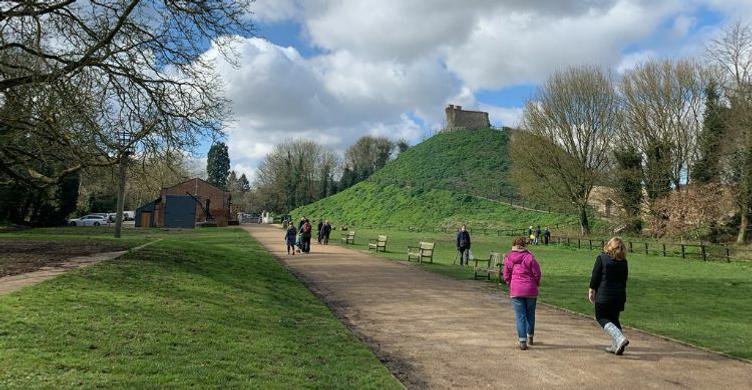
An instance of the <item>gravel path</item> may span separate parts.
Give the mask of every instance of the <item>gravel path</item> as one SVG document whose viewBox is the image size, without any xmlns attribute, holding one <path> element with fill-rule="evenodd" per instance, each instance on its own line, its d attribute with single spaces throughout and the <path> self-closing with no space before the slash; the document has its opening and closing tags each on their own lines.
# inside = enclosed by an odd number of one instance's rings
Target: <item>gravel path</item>
<svg viewBox="0 0 752 390">
<path fill-rule="evenodd" d="M 417 267 L 376 257 L 362 252 L 333 245 L 325 246 L 314 244 L 310 255 L 287 256 L 283 241 L 283 231 L 276 226 L 254 225 L 245 228 L 327 304 L 348 327 L 367 344 L 392 372 L 409 388 L 478 388 L 637 389 L 752 389 L 752 365 L 635 331 L 625 331 L 631 342 L 624 356 L 618 357 L 601 351 L 609 340 L 594 321 L 539 305 L 537 312 L 535 345 L 527 351 L 517 350 L 513 314 L 510 304 L 500 291 L 485 283 L 455 280 L 421 270 Z"/>
</svg>

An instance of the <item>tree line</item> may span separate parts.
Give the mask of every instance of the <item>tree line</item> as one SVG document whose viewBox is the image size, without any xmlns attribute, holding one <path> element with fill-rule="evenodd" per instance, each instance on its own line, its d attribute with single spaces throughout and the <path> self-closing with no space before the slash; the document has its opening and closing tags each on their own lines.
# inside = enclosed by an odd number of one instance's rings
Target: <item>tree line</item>
<svg viewBox="0 0 752 390">
<path fill-rule="evenodd" d="M 383 137 L 363 136 L 345 151 L 344 155 L 340 155 L 330 148 L 310 140 L 290 139 L 277 144 L 271 152 L 265 156 L 259 165 L 250 191 L 241 197 L 233 195 L 234 199 L 242 199 L 242 204 L 253 209 L 280 212 L 286 212 L 342 191 L 364 180 L 383 167 L 392 159 L 410 147 L 405 140 L 393 141 Z"/>
<path fill-rule="evenodd" d="M 640 233 L 647 221 L 653 235 L 664 235 L 675 221 L 688 222 L 692 213 L 692 224 L 706 224 L 715 229 L 724 213 L 720 206 L 722 194 L 727 193 L 732 200 L 737 220 L 725 221 L 736 227 L 736 240 L 741 243 L 746 241 L 752 202 L 752 26 L 738 23 L 725 30 L 721 36 L 707 43 L 707 54 L 703 59 L 648 60 L 616 77 L 613 71 L 595 66 L 577 66 L 556 72 L 543 84 L 525 106 L 521 128 L 513 137 L 510 149 L 513 163 L 513 177 L 525 195 L 572 206 L 578 210 L 581 234 L 589 234 L 588 204 L 595 186 L 612 187 L 623 209 L 623 229 Z"/>
</svg>

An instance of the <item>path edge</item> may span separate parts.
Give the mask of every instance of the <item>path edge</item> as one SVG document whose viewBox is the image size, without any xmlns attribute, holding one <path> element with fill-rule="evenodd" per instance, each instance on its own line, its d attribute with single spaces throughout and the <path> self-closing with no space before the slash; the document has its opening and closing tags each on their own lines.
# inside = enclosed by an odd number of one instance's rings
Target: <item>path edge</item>
<svg viewBox="0 0 752 390">
<path fill-rule="evenodd" d="M 338 320 L 348 332 L 367 348 L 389 373 L 405 390 L 409 388 L 405 385 L 407 381 L 397 374 L 399 370 L 395 370 L 386 362 L 393 362 L 402 361 L 395 357 L 385 353 L 377 348 L 378 344 L 371 341 L 366 335 L 358 331 L 350 321 L 342 314 L 342 310 L 338 308 L 336 304 L 325 298 L 325 294 L 312 282 L 299 273 L 288 267 L 282 257 L 278 256 L 273 253 L 257 239 L 253 236 L 249 230 L 243 229 L 248 235 L 251 238 L 260 244 L 263 249 L 279 264 L 314 296 L 317 300 L 325 305 L 334 318 Z M 281 229 L 281 226 L 273 224 L 271 226 Z"/>
</svg>

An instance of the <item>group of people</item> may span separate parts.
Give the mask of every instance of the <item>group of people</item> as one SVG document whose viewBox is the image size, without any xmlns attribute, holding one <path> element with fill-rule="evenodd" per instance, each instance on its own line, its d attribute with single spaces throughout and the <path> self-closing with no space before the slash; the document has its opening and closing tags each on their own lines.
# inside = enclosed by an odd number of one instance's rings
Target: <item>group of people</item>
<svg viewBox="0 0 752 390">
<path fill-rule="evenodd" d="M 285 239 L 288 255 L 293 255 L 303 253 L 310 253 L 313 227 L 310 220 L 305 217 L 301 217 L 297 229 L 292 221 L 285 221 L 287 226 L 285 230 Z M 317 228 L 317 240 L 318 244 L 328 245 L 329 239 L 331 233 L 332 227 L 329 221 L 319 221 Z"/>
<path fill-rule="evenodd" d="M 607 352 L 621 355 L 629 343 L 628 339 L 624 336 L 619 318 L 625 307 L 626 299 L 626 287 L 628 276 L 627 250 L 622 239 L 614 236 L 604 245 L 602 253 L 597 256 L 592 270 L 587 298 L 594 307 L 596 321 L 612 339 L 611 345 L 606 348 Z M 539 244 L 541 235 L 545 245 L 549 243 L 550 231 L 546 228 L 542 235 L 539 226 L 534 232 L 531 225 L 529 230 L 533 236 L 515 238 L 510 251 L 505 255 L 502 267 L 499 271 L 499 277 L 509 288 L 509 295 L 514 311 L 519 347 L 523 351 L 534 344 L 535 316 L 536 306 L 542 274 L 540 266 L 533 255 L 527 248 L 527 244 Z M 471 238 L 464 224 L 459 230 L 456 237 L 456 244 L 460 259 L 460 266 L 468 265 L 471 258 Z"/>
<path fill-rule="evenodd" d="M 606 351 L 618 355 L 622 354 L 629 343 L 628 339 L 624 336 L 619 318 L 625 307 L 628 274 L 627 251 L 623 241 L 615 236 L 606 243 L 601 254 L 597 256 L 592 271 L 587 298 L 594 306 L 596 320 L 612 340 Z M 542 274 L 541 269 L 533 254 L 528 251 L 526 247 L 528 240 L 524 237 L 518 237 L 513 242 L 512 249 L 505 257 L 499 277 L 509 286 L 509 295 L 514 308 L 519 348 L 525 350 L 534 343 L 535 315 L 536 305 Z"/>
<path fill-rule="evenodd" d="M 551 236 L 551 231 L 547 227 L 541 231 L 541 226 L 539 225 L 534 229 L 531 224 L 527 230 L 527 236 L 529 239 L 529 243 L 534 245 L 538 245 L 542 243 L 545 245 L 549 244 Z"/>
</svg>

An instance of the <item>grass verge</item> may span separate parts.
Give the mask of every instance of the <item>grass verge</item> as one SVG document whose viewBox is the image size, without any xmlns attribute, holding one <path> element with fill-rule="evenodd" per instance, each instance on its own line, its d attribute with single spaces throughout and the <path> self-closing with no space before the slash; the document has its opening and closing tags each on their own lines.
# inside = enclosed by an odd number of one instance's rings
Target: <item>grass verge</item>
<svg viewBox="0 0 752 390">
<path fill-rule="evenodd" d="M 630 268 L 630 278 L 628 286 L 628 300 L 622 322 L 627 325 L 741 358 L 752 359 L 752 267 L 752 263 L 706 262 L 676 258 L 632 254 L 628 257 Z M 592 306 L 586 299 L 589 278 L 597 251 L 571 249 L 551 246 L 537 246 L 531 248 L 542 267 L 543 275 L 540 298 L 542 302 L 583 314 L 592 315 Z M 463 269 L 451 263 L 457 256 L 453 234 L 357 229 L 355 249 L 366 250 L 368 238 L 374 238 L 379 234 L 388 234 L 388 252 L 378 255 L 397 260 L 406 260 L 406 245 L 416 245 L 420 241 L 437 242 L 435 264 L 423 264 L 424 269 L 458 279 L 473 279 L 472 268 Z M 490 251 L 508 251 L 512 238 L 477 235 L 472 237 L 474 256 L 487 257 Z M 333 241 L 339 244 L 339 234 L 333 234 Z"/>
<path fill-rule="evenodd" d="M 328 309 L 241 229 L 202 229 L 175 233 L 156 232 L 163 240 L 117 260 L 74 271 L 60 277 L 0 298 L 0 388 L 122 387 L 135 388 L 191 387 L 312 388 L 402 388 L 378 359 L 337 321 Z M 129 240 L 144 233 L 128 231 Z"/>
</svg>

